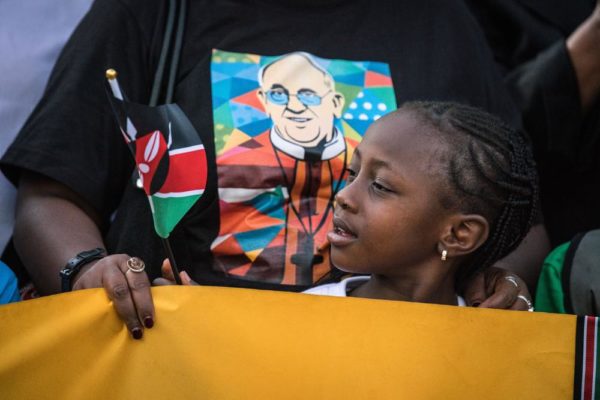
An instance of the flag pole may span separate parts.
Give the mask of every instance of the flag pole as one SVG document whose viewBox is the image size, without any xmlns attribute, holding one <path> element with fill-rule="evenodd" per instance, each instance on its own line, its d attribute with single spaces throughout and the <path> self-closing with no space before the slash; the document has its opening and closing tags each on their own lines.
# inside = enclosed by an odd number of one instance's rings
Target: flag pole
<svg viewBox="0 0 600 400">
<path fill-rule="evenodd" d="M 178 285 L 182 284 L 181 278 L 179 274 L 179 269 L 176 262 L 173 251 L 167 238 L 160 237 L 164 249 L 169 260 L 175 281 Z M 117 80 L 117 74 L 116 70 L 112 69 L 108 69 L 105 75 L 107 79 L 114 97 L 122 101 L 124 100 L 123 95 Z"/>
<path fill-rule="evenodd" d="M 119 85 L 117 79 L 117 74 L 116 70 L 115 70 L 111 68 L 111 69 L 106 70 L 106 77 L 110 86 L 112 92 L 115 98 L 116 98 L 123 101 L 123 96 Z"/>
<path fill-rule="evenodd" d="M 178 285 L 182 285 L 182 283 L 181 278 L 179 273 L 179 269 L 176 263 L 174 255 L 169 242 L 168 238 L 161 238 L 161 241 L 164 249 L 170 262 L 175 281 Z"/>
</svg>

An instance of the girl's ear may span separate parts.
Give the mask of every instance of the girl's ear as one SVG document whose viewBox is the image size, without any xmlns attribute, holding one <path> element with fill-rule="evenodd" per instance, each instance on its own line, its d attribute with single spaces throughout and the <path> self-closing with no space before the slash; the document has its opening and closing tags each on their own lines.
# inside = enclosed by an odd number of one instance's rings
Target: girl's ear
<svg viewBox="0 0 600 400">
<path fill-rule="evenodd" d="M 442 236 L 438 245 L 440 254 L 446 249 L 448 258 L 470 254 L 479 248 L 487 240 L 489 233 L 489 225 L 487 220 L 483 216 L 476 214 L 465 215 L 463 214 L 457 214 L 451 218 L 450 223 L 447 227 L 446 231 Z"/>
</svg>

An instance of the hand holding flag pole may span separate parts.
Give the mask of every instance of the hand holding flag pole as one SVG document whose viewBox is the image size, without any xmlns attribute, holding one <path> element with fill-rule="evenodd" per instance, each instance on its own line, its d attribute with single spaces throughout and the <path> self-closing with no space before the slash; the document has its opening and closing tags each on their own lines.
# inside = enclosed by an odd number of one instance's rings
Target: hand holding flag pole
<svg viewBox="0 0 600 400">
<path fill-rule="evenodd" d="M 168 237 L 166 238 L 161 237 L 161 241 L 172 268 L 174 277 L 177 284 L 181 285 L 182 284 L 177 264 L 169 242 Z M 106 72 L 106 77 L 110 86 L 113 95 L 117 100 L 125 101 L 117 79 L 117 72 L 113 69 L 108 69 Z M 132 135 L 134 138 L 137 134 L 137 131 L 134 132 L 135 129 L 128 116 L 127 119 L 126 131 L 123 133 L 129 145 Z M 146 170 L 146 168 L 140 166 L 136 161 L 136 167 L 142 172 Z M 152 200 L 149 198 L 151 205 L 152 207 Z"/>
<path fill-rule="evenodd" d="M 203 195 L 207 180 L 207 163 L 204 147 L 196 130 L 180 108 L 175 104 L 167 104 L 154 107 L 128 102 L 117 80 L 117 72 L 113 69 L 108 69 L 105 74 L 112 94 L 107 93 L 124 138 L 135 159 L 143 189 L 147 195 L 153 216 L 155 231 L 162 241 L 167 256 L 171 264 L 176 282 L 181 285 L 179 271 L 168 238 L 171 232 L 188 211 Z"/>
</svg>

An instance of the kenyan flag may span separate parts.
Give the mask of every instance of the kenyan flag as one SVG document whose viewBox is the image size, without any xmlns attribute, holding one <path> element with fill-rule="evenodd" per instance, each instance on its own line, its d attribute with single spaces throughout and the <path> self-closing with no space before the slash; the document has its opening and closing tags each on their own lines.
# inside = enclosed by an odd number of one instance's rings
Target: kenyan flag
<svg viewBox="0 0 600 400">
<path fill-rule="evenodd" d="M 123 99 L 120 90 L 113 90 L 113 94 L 108 94 L 123 136 L 134 157 L 144 191 L 148 197 L 153 216 L 155 229 L 160 237 L 167 238 L 173 229 L 205 191 L 207 178 L 207 164 L 205 150 L 197 132 L 183 112 L 176 104 L 170 104 L 152 107 L 129 102 Z"/>
</svg>

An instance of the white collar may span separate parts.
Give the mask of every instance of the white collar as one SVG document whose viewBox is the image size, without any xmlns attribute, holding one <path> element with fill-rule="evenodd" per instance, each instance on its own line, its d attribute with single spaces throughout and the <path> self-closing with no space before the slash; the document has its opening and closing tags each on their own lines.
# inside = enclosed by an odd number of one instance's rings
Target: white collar
<svg viewBox="0 0 600 400">
<path fill-rule="evenodd" d="M 288 141 L 284 139 L 276 132 L 276 128 L 274 126 L 270 132 L 270 138 L 271 142 L 275 148 L 298 160 L 305 160 L 305 148 L 297 144 Z M 346 145 L 343 134 L 341 134 L 334 126 L 333 139 L 329 142 L 325 144 L 321 157 L 323 161 L 332 159 L 345 151 Z"/>
<path fill-rule="evenodd" d="M 348 291 L 350 291 L 366 282 L 370 279 L 370 276 L 351 276 L 353 277 L 346 278 L 339 283 L 340 287 L 339 286 L 339 291 L 345 296 L 347 295 Z M 466 303 L 463 297 L 457 294 L 457 306 L 466 307 Z"/>
</svg>

